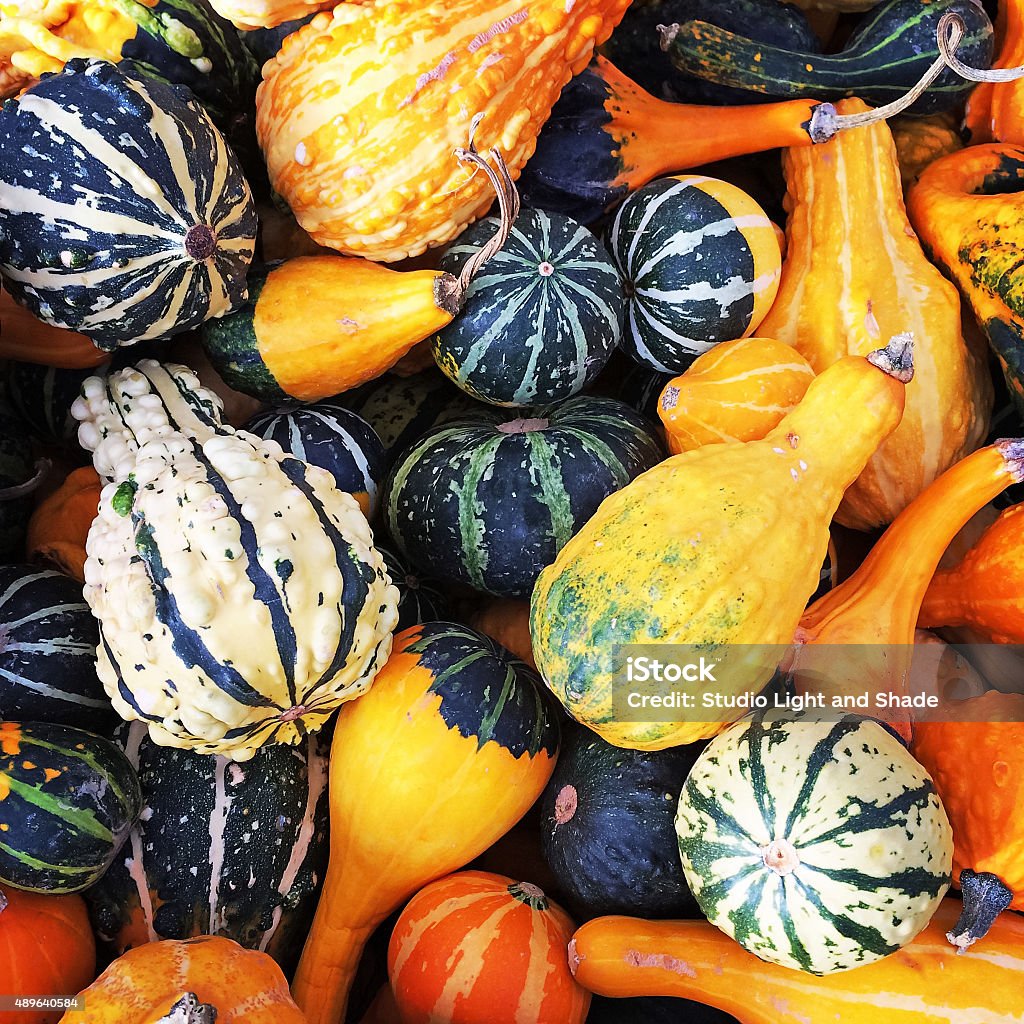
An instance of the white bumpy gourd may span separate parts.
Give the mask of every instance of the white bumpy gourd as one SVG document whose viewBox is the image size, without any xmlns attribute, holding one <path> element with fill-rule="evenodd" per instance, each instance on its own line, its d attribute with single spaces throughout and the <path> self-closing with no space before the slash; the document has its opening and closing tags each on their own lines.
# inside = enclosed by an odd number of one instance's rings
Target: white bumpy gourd
<svg viewBox="0 0 1024 1024">
<path fill-rule="evenodd" d="M 89 377 L 71 411 L 79 423 L 79 439 L 106 482 L 87 544 L 85 596 L 100 624 L 99 675 L 118 712 L 127 720 L 145 720 L 155 743 L 246 760 L 264 743 L 296 743 L 307 732 L 319 728 L 339 705 L 364 693 L 390 653 L 399 600 L 356 499 L 338 490 L 331 474 L 286 455 L 278 444 L 221 423 L 221 402 L 186 367 L 144 360 L 104 378 Z"/>
</svg>

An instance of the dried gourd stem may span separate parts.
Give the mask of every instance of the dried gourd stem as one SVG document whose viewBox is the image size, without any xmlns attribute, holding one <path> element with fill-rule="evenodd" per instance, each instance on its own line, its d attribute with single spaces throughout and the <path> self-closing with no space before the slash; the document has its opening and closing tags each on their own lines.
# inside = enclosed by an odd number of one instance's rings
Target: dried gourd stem
<svg viewBox="0 0 1024 1024">
<path fill-rule="evenodd" d="M 0 502 L 12 500 L 28 495 L 37 489 L 50 470 L 52 465 L 51 461 L 46 458 L 39 458 L 35 464 L 35 473 L 31 478 L 23 483 L 0 489 Z"/>
<path fill-rule="evenodd" d="M 962 78 L 972 82 L 999 83 L 1009 82 L 1024 77 L 1024 66 L 1002 69 L 978 69 L 966 65 L 955 56 L 956 44 L 950 42 L 953 36 L 951 29 L 957 25 L 962 28 L 964 24 L 962 18 L 957 13 L 949 12 L 941 17 L 937 29 L 937 39 L 940 55 L 947 65 Z"/>
<path fill-rule="evenodd" d="M 914 334 L 907 332 L 894 335 L 884 348 L 870 352 L 866 357 L 869 362 L 893 378 L 905 384 L 910 383 L 914 376 L 913 354 Z"/>
</svg>

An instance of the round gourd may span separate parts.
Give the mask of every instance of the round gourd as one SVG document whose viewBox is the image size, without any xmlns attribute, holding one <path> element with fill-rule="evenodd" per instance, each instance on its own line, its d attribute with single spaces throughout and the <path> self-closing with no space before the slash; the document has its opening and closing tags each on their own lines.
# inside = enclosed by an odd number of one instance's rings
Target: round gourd
<svg viewBox="0 0 1024 1024">
<path fill-rule="evenodd" d="M 658 918 L 695 916 L 697 908 L 683 875 L 674 824 L 676 804 L 680 790 L 702 747 L 691 745 L 654 752 L 633 751 L 612 746 L 587 729 L 577 727 L 566 732 L 555 771 L 541 799 L 543 854 L 571 908 L 586 918 L 614 913 Z"/>
<path fill-rule="evenodd" d="M 141 808 L 141 795 L 135 771 L 121 750 L 109 741 L 82 730 L 46 723 L 19 724 L 7 721 L 0 723 L 0 869 L 0 880 L 16 887 L 38 892 L 69 893 L 81 891 L 95 883 L 114 860 Z"/>
<path fill-rule="evenodd" d="M 23 421 L 33 436 L 43 442 L 69 449 L 77 458 L 82 455 L 76 441 L 77 425 L 70 413 L 70 409 L 85 379 L 96 371 L 92 369 L 68 369 L 27 362 L 11 361 L 7 367 L 7 395 L 14 410 Z"/>
<path fill-rule="evenodd" d="M 168 86 L 143 76 L 128 63 L 76 59 L 0 109 L 0 268 L 13 297 L 49 324 L 85 333 L 103 350 L 194 329 L 208 318 L 222 316 L 243 300 L 256 234 L 256 210 L 237 160 L 199 103 L 184 86 Z"/>
<path fill-rule="evenodd" d="M 770 309 L 778 289 L 781 271 L 781 251 L 773 226 L 761 207 L 735 185 L 698 175 L 661 178 L 632 194 L 621 206 L 609 230 L 609 248 L 626 286 L 627 308 L 622 346 L 630 356 L 660 373 L 683 372 L 693 356 L 718 343 L 752 335 Z"/>
<path fill-rule="evenodd" d="M 516 419 L 486 410 L 436 429 L 411 448 L 389 476 L 384 503 L 389 532 L 408 559 L 444 580 L 462 583 L 498 596 L 528 596 L 538 575 L 576 531 L 590 518 L 604 499 L 663 458 L 651 424 L 623 404 L 610 399 L 578 397 L 550 407 L 529 410 L 529 417 Z"/>
<path fill-rule="evenodd" d="M 242 428 L 263 438 L 275 440 L 284 450 L 302 461 L 326 470 L 332 474 L 339 490 L 353 494 L 369 520 L 376 515 L 378 504 L 378 490 L 385 474 L 383 445 L 371 426 L 359 416 L 333 402 L 325 401 L 302 407 L 278 409 L 257 414 Z"/>
<path fill-rule="evenodd" d="M 294 968 L 313 914 L 328 856 L 327 747 L 322 736 L 308 736 L 298 748 L 279 745 L 264 748 L 243 765 L 226 758 L 157 746 L 147 736 L 142 722 L 120 726 L 114 738 L 138 772 L 144 807 L 121 855 L 87 896 L 98 936 L 115 956 L 145 942 L 215 933 L 270 953 L 287 972 Z"/>
<path fill-rule="evenodd" d="M 462 312 L 435 336 L 432 347 L 436 363 L 451 380 L 475 398 L 495 405 L 516 407 L 550 403 L 577 395 L 599 374 L 620 338 L 624 304 L 619 274 L 603 246 L 585 227 L 567 217 L 538 210 L 521 211 L 504 246 L 471 282 Z M 492 239 L 501 222 L 496 218 L 488 218 L 470 227 L 442 257 L 440 268 L 455 274 Z"/>
<path fill-rule="evenodd" d="M 435 881 L 418 892 L 402 911 L 391 937 L 388 952 L 388 977 L 404 1024 L 434 1024 L 439 1021 L 463 1024 L 519 1024 L 547 1022 L 582 1024 L 587 1015 L 591 995 L 574 981 L 565 952 L 576 925 L 537 885 L 482 871 L 463 871 Z M 475 965 L 467 978 L 468 965 Z"/>
<path fill-rule="evenodd" d="M 692 892 L 708 920 L 763 960 L 820 976 L 846 970 L 879 960 L 910 942 L 928 923 L 950 884 L 953 832 L 930 777 L 893 734 L 877 722 L 852 716 L 828 723 L 768 709 L 742 719 L 713 739 L 692 769 L 680 796 L 676 822 L 683 868 Z"/>
<path fill-rule="evenodd" d="M 402 558 L 391 549 L 378 543 L 377 547 L 384 561 L 385 570 L 399 594 L 398 612 L 399 618 L 395 629 L 396 633 L 425 622 L 443 620 L 449 617 L 448 599 L 439 587 L 438 581 L 428 576 L 411 571 Z"/>
<path fill-rule="evenodd" d="M 28 566 L 0 566 L 0 708 L 0 719 L 47 722 L 104 732 L 118 720 L 96 672 L 96 651 L 99 641 L 98 627 L 84 599 L 81 584 L 60 572 Z"/>
</svg>

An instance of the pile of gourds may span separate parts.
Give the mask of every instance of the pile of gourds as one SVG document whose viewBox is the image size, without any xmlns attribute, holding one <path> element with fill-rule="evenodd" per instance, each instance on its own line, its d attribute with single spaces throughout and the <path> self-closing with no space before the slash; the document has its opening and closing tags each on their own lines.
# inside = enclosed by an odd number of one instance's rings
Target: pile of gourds
<svg viewBox="0 0 1024 1024">
<path fill-rule="evenodd" d="M 1024 1021 L 1024 692 L 1014 645 L 1024 642 L 1024 501 L 1024 211 L 1024 0 L 814 0 L 531 0 L 0 0 L 0 992 L 20 996 L 13 1024 L 142 1020 L 165 1024 L 559 1024 L 675 1020 L 779 1024 L 885 1016 L 893 1024 Z M 621 700 L 623 655 L 634 645 L 676 645 L 714 655 L 718 703 L 699 716 L 628 714 Z M 847 710 L 830 718 L 792 710 L 821 691 Z M 672 686 L 700 707 L 704 681 Z"/>
</svg>

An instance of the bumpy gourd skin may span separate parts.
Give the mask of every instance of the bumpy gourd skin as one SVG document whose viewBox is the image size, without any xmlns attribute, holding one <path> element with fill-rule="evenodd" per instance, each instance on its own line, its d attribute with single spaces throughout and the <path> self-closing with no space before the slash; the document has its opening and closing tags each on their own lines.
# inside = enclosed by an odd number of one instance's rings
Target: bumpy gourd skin
<svg viewBox="0 0 1024 1024">
<path fill-rule="evenodd" d="M 96 469 L 107 481 L 87 543 L 85 596 L 101 626 L 98 672 L 118 712 L 127 720 L 144 719 L 156 743 L 246 759 L 267 742 L 295 743 L 308 731 L 320 728 L 338 705 L 363 693 L 389 655 L 398 599 L 355 498 L 338 491 L 329 473 L 284 455 L 279 445 L 220 424 L 220 399 L 202 387 L 188 368 L 145 360 L 106 379 L 88 378 L 73 409 L 83 447 L 92 452 Z"/>
</svg>

